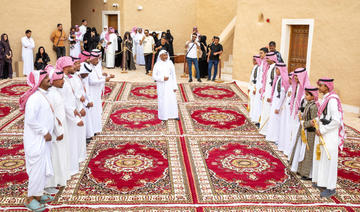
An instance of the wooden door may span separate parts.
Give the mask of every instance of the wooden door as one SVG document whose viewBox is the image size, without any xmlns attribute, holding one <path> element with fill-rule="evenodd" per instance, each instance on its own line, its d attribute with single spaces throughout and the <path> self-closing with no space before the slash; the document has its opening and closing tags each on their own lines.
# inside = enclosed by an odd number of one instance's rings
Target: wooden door
<svg viewBox="0 0 360 212">
<path fill-rule="evenodd" d="M 291 72 L 300 67 L 306 67 L 307 50 L 308 42 L 309 29 L 309 25 L 292 25 L 291 27 L 290 40 L 289 55 L 288 60 L 288 71 Z"/>
<path fill-rule="evenodd" d="M 112 27 L 116 30 L 118 30 L 118 19 L 117 15 L 108 15 L 108 26 L 109 28 Z"/>
</svg>

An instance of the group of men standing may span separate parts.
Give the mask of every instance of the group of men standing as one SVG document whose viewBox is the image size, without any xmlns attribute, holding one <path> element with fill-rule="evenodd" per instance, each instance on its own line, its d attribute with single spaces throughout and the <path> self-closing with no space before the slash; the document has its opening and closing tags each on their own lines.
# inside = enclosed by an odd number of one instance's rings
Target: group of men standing
<svg viewBox="0 0 360 212">
<path fill-rule="evenodd" d="M 27 83 L 31 88 L 19 99 L 20 109 L 25 114 L 24 127 L 24 147 L 27 173 L 29 177 L 28 190 L 28 198 L 25 203 L 26 207 L 32 210 L 39 211 L 45 210 L 45 204 L 54 200 L 52 196 L 43 194 L 45 190 L 48 194 L 54 194 L 58 192 L 57 187 L 62 187 L 66 186 L 67 182 L 71 177 L 79 172 L 79 163 L 86 159 L 86 144 L 90 142 L 91 138 L 102 131 L 102 104 L 101 97 L 105 87 L 105 83 L 115 76 L 102 73 L 101 60 L 101 51 L 96 49 L 90 52 L 82 51 L 77 58 L 68 56 L 60 57 L 57 61 L 55 66 L 49 65 L 42 70 L 31 71 L 27 78 Z"/>
<path fill-rule="evenodd" d="M 338 159 L 338 150 L 343 148 L 345 133 L 343 119 L 343 112 L 340 100 L 334 89 L 334 79 L 326 78 L 322 78 L 317 81 L 317 87 L 311 86 L 309 79 L 307 70 L 304 68 L 298 68 L 293 72 L 289 73 L 285 63 L 282 62 L 280 53 L 275 50 L 275 42 L 270 42 L 269 46 L 271 51 L 269 52 L 267 47 L 261 48 L 258 55 L 253 56 L 253 62 L 254 66 L 252 70 L 248 89 L 249 95 L 249 112 L 251 121 L 255 123 L 259 128 L 260 133 L 264 135 L 267 141 L 275 143 L 280 151 L 282 151 L 288 158 L 291 167 L 291 171 L 300 175 L 302 180 L 308 180 L 313 182 L 313 187 L 317 188 L 321 190 L 321 197 L 330 197 L 336 194 L 336 190 Z M 319 92 L 323 94 L 323 101 L 319 102 Z"/>
<path fill-rule="evenodd" d="M 199 34 L 197 27 L 193 27 L 193 32 L 191 36 L 191 40 L 186 42 L 185 46 L 186 52 L 185 57 L 188 68 L 189 78 L 189 82 L 193 81 L 192 77 L 193 77 L 192 65 L 194 65 L 195 74 L 198 82 L 203 82 L 200 80 L 203 70 L 200 70 L 199 62 L 203 60 L 207 66 L 201 68 L 205 68 L 207 72 L 207 81 L 215 81 L 217 75 L 219 62 L 220 62 L 220 57 L 223 52 L 223 48 L 220 42 L 220 38 L 214 35 L 212 43 L 208 46 L 206 46 L 206 36 Z M 212 67 L 214 67 L 214 71 L 212 75 Z"/>
</svg>

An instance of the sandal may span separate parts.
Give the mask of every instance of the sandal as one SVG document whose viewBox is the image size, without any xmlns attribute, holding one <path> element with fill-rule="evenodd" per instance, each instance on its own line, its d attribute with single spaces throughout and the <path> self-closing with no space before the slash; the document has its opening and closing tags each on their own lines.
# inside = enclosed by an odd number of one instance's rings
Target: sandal
<svg viewBox="0 0 360 212">
<path fill-rule="evenodd" d="M 34 199 L 28 204 L 24 203 L 26 204 L 24 204 L 26 208 L 31 209 L 29 210 L 40 212 L 40 211 L 44 211 L 46 209 L 45 205 L 41 204 L 35 199 Z"/>
<path fill-rule="evenodd" d="M 48 203 L 54 200 L 54 197 L 47 195 L 43 195 L 42 197 L 41 195 L 40 203 L 44 204 L 47 203 Z"/>
</svg>

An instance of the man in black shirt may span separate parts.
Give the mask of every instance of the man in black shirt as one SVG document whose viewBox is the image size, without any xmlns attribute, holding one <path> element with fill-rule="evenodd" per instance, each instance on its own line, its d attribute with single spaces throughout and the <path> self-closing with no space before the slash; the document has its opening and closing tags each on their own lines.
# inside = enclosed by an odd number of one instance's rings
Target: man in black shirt
<svg viewBox="0 0 360 212">
<path fill-rule="evenodd" d="M 208 59 L 207 57 L 208 63 L 208 81 L 210 81 L 211 77 L 211 71 L 213 64 L 214 66 L 214 74 L 212 80 L 212 81 L 216 81 L 215 80 L 217 73 L 219 61 L 219 58 L 223 51 L 223 48 L 221 44 L 219 44 L 219 42 L 220 38 L 216 36 L 214 38 L 214 43 L 210 46 L 209 50 Z"/>
<path fill-rule="evenodd" d="M 278 62 L 280 63 L 284 63 L 282 58 L 280 52 L 279 53 L 276 49 L 276 45 L 275 41 L 270 41 L 269 44 L 269 48 L 270 52 L 274 52 L 276 54 Z"/>
<path fill-rule="evenodd" d="M 170 48 L 169 44 L 167 42 L 165 37 L 162 37 L 160 41 L 157 42 L 154 48 L 155 52 L 156 52 L 154 62 L 156 62 L 158 55 L 161 50 L 167 50 L 165 51 L 169 52 Z"/>
</svg>

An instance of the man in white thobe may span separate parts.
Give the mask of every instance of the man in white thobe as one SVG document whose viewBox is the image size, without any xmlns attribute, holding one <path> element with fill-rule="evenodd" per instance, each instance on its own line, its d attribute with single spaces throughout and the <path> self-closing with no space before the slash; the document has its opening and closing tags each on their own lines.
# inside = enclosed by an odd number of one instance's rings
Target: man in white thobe
<svg viewBox="0 0 360 212">
<path fill-rule="evenodd" d="M 144 51 L 143 46 L 141 42 L 144 36 L 144 35 L 141 28 L 138 28 L 137 30 L 137 34 L 135 36 L 134 41 L 136 45 L 136 50 L 135 48 L 136 54 L 136 64 L 139 65 L 145 65 Z"/>
<path fill-rule="evenodd" d="M 25 111 L 24 128 L 24 138 L 23 136 L 26 166 L 26 170 L 29 177 L 27 194 L 28 198 L 25 203 L 26 207 L 32 210 L 41 210 L 45 208 L 44 204 L 53 200 L 53 197 L 44 195 L 44 188 L 49 177 L 53 176 L 53 168 L 51 162 L 51 151 L 50 142 L 52 138 L 51 134 L 53 133 L 55 122 L 54 112 L 52 111 L 52 107 L 46 97 L 47 91 L 50 86 L 50 80 L 46 71 L 32 71 L 28 77 L 28 83 L 31 88 L 20 98 L 20 110 Z"/>
<path fill-rule="evenodd" d="M 267 64 L 265 57 L 266 59 L 266 52 L 269 50 L 265 47 L 264 47 L 259 50 L 259 54 L 260 58 L 255 87 L 255 93 L 253 93 L 254 95 L 253 105 L 251 109 L 251 119 L 255 124 L 258 128 L 260 126 L 260 122 L 259 124 L 261 114 L 262 106 L 261 94 L 262 86 L 262 78 L 265 70 L 266 62 Z"/>
<path fill-rule="evenodd" d="M 316 150 L 319 143 L 318 139 L 316 139 L 314 154 L 312 174 L 313 178 L 314 186 L 318 188 L 325 188 L 319 196 L 328 198 L 336 194 L 336 189 L 338 169 L 338 159 L 339 149 L 342 150 L 345 137 L 345 131 L 343 119 L 343 112 L 341 103 L 338 95 L 335 93 L 334 88 L 333 79 L 327 78 L 322 78 L 318 80 L 319 91 L 324 94 L 323 99 L 318 111 L 318 116 L 320 120 L 319 125 L 319 129 L 316 130 L 316 134 L 322 137 L 326 145 L 320 145 L 320 160 L 317 160 L 316 155 Z M 325 150 L 325 146 L 329 154 L 330 158 L 328 156 Z"/>
<path fill-rule="evenodd" d="M 70 80 L 75 77 L 72 75 L 75 73 L 74 64 L 71 58 L 66 57 L 62 57 L 57 60 L 56 68 L 64 72 L 64 84 L 62 90 L 62 94 L 65 98 L 64 97 L 64 102 L 66 118 L 66 122 L 67 130 L 65 134 L 72 140 L 71 145 L 68 150 L 69 154 L 69 158 L 70 164 L 69 171 L 68 171 L 70 175 L 76 175 L 79 171 L 79 164 L 80 160 L 79 151 L 79 143 L 85 142 L 85 128 L 79 111 L 77 107 L 77 101 L 74 88 Z M 82 131 L 84 136 L 82 137 Z"/>
<path fill-rule="evenodd" d="M 32 37 L 31 36 L 32 32 L 30 30 L 26 30 L 26 36 L 25 36 L 21 38 L 22 47 L 22 51 L 23 69 L 23 75 L 25 76 L 29 75 L 30 72 L 33 71 L 34 67 L 34 61 L 33 50 L 35 47 L 35 43 Z"/>
<path fill-rule="evenodd" d="M 283 109 L 284 105 L 285 94 L 287 89 L 289 85 L 288 71 L 285 64 L 283 63 L 277 63 L 275 67 L 276 67 L 276 75 L 272 89 L 271 106 L 270 114 L 268 124 L 268 128 L 266 136 L 266 140 L 268 141 L 275 142 L 277 145 L 279 140 L 280 127 L 279 129 L 280 123 L 280 113 Z"/>
<path fill-rule="evenodd" d="M 85 160 L 87 155 L 86 150 L 86 143 L 91 141 L 86 139 L 87 138 L 88 130 L 92 130 L 92 126 L 91 128 L 90 125 L 92 123 L 87 123 L 87 114 L 87 109 L 86 107 L 89 103 L 88 98 L 84 90 L 84 86 L 81 78 L 79 74 L 80 68 L 81 70 L 82 63 L 89 63 L 90 53 L 85 51 L 81 51 L 83 52 L 78 56 L 80 57 L 80 61 L 76 61 L 74 64 L 75 69 L 75 73 L 71 76 L 73 76 L 70 80 L 72 86 L 73 86 L 75 93 L 76 103 L 76 107 L 79 112 L 80 116 L 84 122 L 84 126 L 80 129 L 78 129 L 77 133 L 79 141 L 78 144 L 78 148 L 79 162 L 81 162 Z"/>
<path fill-rule="evenodd" d="M 64 72 L 57 69 L 50 65 L 48 65 L 45 70 L 49 75 L 50 80 L 52 87 L 50 88 L 47 96 L 53 107 L 55 116 L 61 125 L 57 123 L 55 126 L 54 132 L 52 136 L 51 148 L 52 152 L 51 156 L 54 175 L 48 180 L 47 185 L 46 191 L 49 193 L 57 193 L 58 191 L 55 187 L 59 186 L 63 187 L 66 186 L 66 182 L 70 179 L 70 169 L 69 150 L 72 146 L 69 140 L 67 129 L 65 109 L 64 100 L 62 89 L 64 84 Z M 62 136 L 56 136 L 58 135 L 64 135 Z"/>
<path fill-rule="evenodd" d="M 158 107 L 158 119 L 165 121 L 169 119 L 174 119 L 179 120 L 178 112 L 178 108 L 176 96 L 176 92 L 178 89 L 176 81 L 176 76 L 175 69 L 174 65 L 170 59 L 168 52 L 162 49 L 159 54 L 158 58 L 153 70 L 153 78 L 157 83 Z"/>
<path fill-rule="evenodd" d="M 87 30 L 87 20 L 83 19 L 82 22 L 81 27 L 80 25 L 79 29 L 81 33 L 81 41 L 83 41 L 83 38 Z"/>
<path fill-rule="evenodd" d="M 251 120 L 252 121 L 256 123 L 257 122 L 253 120 L 254 114 L 254 108 L 253 110 L 254 104 L 254 98 L 256 93 L 256 89 L 257 77 L 259 73 L 260 56 L 256 55 L 254 56 L 253 57 L 253 68 L 251 72 L 248 88 L 249 102 L 248 100 L 249 116 Z"/>
<path fill-rule="evenodd" d="M 89 84 L 89 93 L 92 98 L 94 104 L 92 110 L 91 109 L 92 115 L 92 122 L 93 132 L 96 134 L 101 132 L 102 130 L 102 101 L 101 97 L 105 87 L 105 82 L 108 82 L 111 78 L 115 77 L 112 75 L 108 77 L 106 73 L 102 73 L 101 58 L 101 51 L 96 49 L 91 52 L 91 55 L 90 62 L 93 66 L 93 71 L 89 74 L 88 78 Z"/>
<path fill-rule="evenodd" d="M 276 71 L 275 65 L 277 61 L 277 58 L 275 53 L 267 53 L 266 55 L 268 66 L 267 65 L 267 70 L 265 70 L 262 81 L 262 91 L 261 89 L 262 97 L 262 107 L 261 112 L 260 129 L 259 133 L 264 135 L 266 136 L 270 114 L 271 106 L 271 102 L 272 86 L 274 82 Z"/>
<path fill-rule="evenodd" d="M 109 68 L 114 68 L 115 66 L 115 53 L 118 49 L 117 36 L 115 33 L 115 32 L 114 28 L 110 27 L 109 30 L 108 34 L 105 37 L 106 42 L 107 40 L 106 55 L 106 67 Z"/>
<path fill-rule="evenodd" d="M 74 81 L 75 79 L 80 80 L 76 83 L 80 86 L 78 91 L 82 93 L 80 94 L 85 97 L 85 101 L 83 103 L 83 108 L 84 108 L 86 112 L 86 116 L 84 118 L 85 122 L 86 134 L 86 139 L 88 144 L 94 135 L 94 131 L 92 118 L 93 101 L 89 91 L 89 84 L 88 77 L 91 72 L 92 72 L 93 68 L 93 67 L 90 63 L 86 62 L 82 62 L 80 67 L 80 71 L 76 73 L 77 77 L 74 77 Z M 86 147 L 85 145 L 85 149 L 86 151 Z"/>
</svg>

